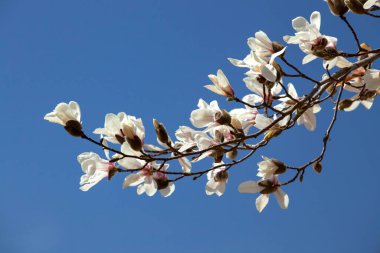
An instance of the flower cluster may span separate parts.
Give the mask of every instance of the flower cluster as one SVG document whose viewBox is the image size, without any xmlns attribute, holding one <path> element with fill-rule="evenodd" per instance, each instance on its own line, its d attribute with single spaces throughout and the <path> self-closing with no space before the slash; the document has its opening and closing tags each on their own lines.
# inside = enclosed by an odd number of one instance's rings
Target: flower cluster
<svg viewBox="0 0 380 253">
<path fill-rule="evenodd" d="M 312 12 L 309 21 L 303 17 L 297 17 L 291 22 L 296 34 L 283 37 L 284 42 L 290 45 L 295 43 L 305 55 L 301 63 L 305 64 L 316 59 L 321 59 L 326 72 L 319 81 L 305 74 L 285 58 L 286 47 L 279 42 L 272 41 L 264 31 L 257 31 L 254 37 L 248 38 L 249 53 L 242 60 L 229 58 L 233 65 L 247 70 L 243 79 L 248 92 L 239 99 L 229 80 L 222 70 L 208 76 L 212 83 L 204 86 L 210 91 L 226 98 L 228 102 L 235 102 L 240 105 L 230 110 L 225 109 L 215 100 L 208 102 L 200 98 L 197 107 L 190 114 L 190 122 L 192 126 L 180 126 L 172 136 L 167 131 L 163 123 L 153 119 L 157 143 L 148 143 L 143 120 L 120 111 L 118 114 L 108 113 L 105 117 L 104 127 L 95 129 L 93 133 L 100 136 L 98 141 L 88 136 L 83 130 L 79 105 L 75 102 L 59 103 L 52 112 L 45 115 L 45 120 L 63 125 L 67 132 L 74 136 L 83 138 L 103 148 L 106 159 L 93 152 L 86 152 L 79 155 L 78 159 L 84 174 L 80 180 L 80 189 L 85 192 L 105 178 L 112 179 L 116 174 L 127 173 L 122 186 L 126 188 L 136 186 L 138 195 L 154 196 L 157 191 L 164 197 L 170 196 L 175 190 L 175 182 L 191 176 L 194 180 L 206 175 L 205 191 L 207 195 L 223 195 L 226 190 L 231 168 L 245 161 L 274 138 L 295 125 L 303 125 L 309 131 L 315 131 L 317 124 L 317 113 L 321 111 L 321 103 L 331 101 L 333 102 L 332 120 L 323 140 L 322 153 L 304 165 L 295 167 L 274 158 L 262 157 L 262 161 L 257 163 L 259 180 L 242 182 L 238 187 L 240 193 L 259 193 L 256 202 L 256 208 L 260 212 L 267 206 L 271 194 L 275 195 L 277 201 L 281 208 L 286 209 L 289 204 L 289 197 L 281 188 L 297 180 L 302 181 L 307 167 L 313 167 L 319 174 L 322 170 L 321 162 L 324 156 L 328 139 L 335 122 L 338 111 L 352 111 L 361 104 L 369 110 L 380 91 L 380 70 L 373 69 L 371 64 L 380 57 L 380 50 L 373 50 L 365 43 L 359 44 L 358 37 L 344 15 L 350 10 L 356 14 L 361 7 L 364 13 L 370 13 L 376 7 L 380 7 L 379 1 L 343 0 L 326 0 L 331 12 L 344 20 L 351 30 L 359 52 L 352 54 L 337 50 L 337 38 L 320 33 L 321 17 L 320 12 Z M 312 84 L 309 92 L 301 96 L 292 82 L 285 84 L 284 78 L 301 78 L 304 86 L 306 81 Z M 204 159 L 210 160 L 212 165 L 208 168 L 197 171 L 193 169 L 196 163 Z M 343 91 L 353 93 L 344 98 Z M 334 68 L 339 68 L 334 74 L 329 72 Z M 169 168 L 171 161 L 178 161 Z M 346 59 L 357 57 L 356 61 Z"/>
</svg>

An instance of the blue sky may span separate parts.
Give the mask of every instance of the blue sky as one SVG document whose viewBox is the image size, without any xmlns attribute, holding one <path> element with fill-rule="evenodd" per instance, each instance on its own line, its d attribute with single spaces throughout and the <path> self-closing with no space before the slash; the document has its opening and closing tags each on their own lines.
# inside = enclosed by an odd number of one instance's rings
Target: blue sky
<svg viewBox="0 0 380 253">
<path fill-rule="evenodd" d="M 221 198 L 204 194 L 205 177 L 196 181 L 186 180 L 177 183 L 176 192 L 169 198 L 137 196 L 134 188 L 121 190 L 123 176 L 119 175 L 110 182 L 103 181 L 86 193 L 79 191 L 80 167 L 76 160 L 77 154 L 87 151 L 101 152 L 98 148 L 82 140 L 69 137 L 61 127 L 44 121 L 43 116 L 59 102 L 75 100 L 81 105 L 84 127 L 88 133 L 104 124 L 104 115 L 109 112 L 117 113 L 121 111 L 143 118 L 149 141 L 155 140 L 151 123 L 153 116 L 164 123 L 171 133 L 180 125 L 190 125 L 188 118 L 200 97 L 210 101 L 218 98 L 221 106 L 230 109 L 234 106 L 204 89 L 203 85 L 208 83 L 207 75 L 222 67 L 240 97 L 249 93 L 242 81 L 244 70 L 235 68 L 227 61 L 228 57 L 240 58 L 248 54 L 246 39 L 262 29 L 274 40 L 280 41 L 283 35 L 292 34 L 291 21 L 296 16 L 308 16 L 315 10 L 322 12 L 322 32 L 339 38 L 338 47 L 348 51 L 354 51 L 354 44 L 346 27 L 336 18 L 331 15 L 323 1 L 173 1 L 151 1 L 17 0 L 0 2 L 0 102 L 2 114 L 2 140 L 0 162 L 2 173 L 0 180 L 0 252 L 14 253 L 73 252 L 178 252 L 189 253 L 218 252 L 380 252 L 380 209 L 378 180 L 380 176 L 378 157 L 378 100 L 370 111 L 361 108 L 351 113 L 341 113 L 333 133 L 321 175 L 308 171 L 302 184 L 296 183 L 284 188 L 290 198 L 289 210 L 281 210 L 273 198 L 263 213 L 259 214 L 254 207 L 255 195 L 243 195 L 236 192 L 239 182 L 256 178 L 257 163 L 263 154 L 296 166 L 315 156 L 320 150 L 322 137 L 332 112 L 330 104 L 324 106 L 318 117 L 318 128 L 311 134 L 301 126 L 278 138 L 243 165 L 236 167 L 231 173 L 226 193 Z M 360 28 L 360 38 L 372 45 L 379 45 L 380 39 L 373 27 L 379 26 L 372 18 L 349 15 L 354 26 Z M 315 61 L 302 69 L 318 78 L 320 74 L 321 61 Z M 295 47 L 289 47 L 288 58 L 298 65 L 303 56 Z M 300 80 L 293 80 L 296 86 L 309 85 Z"/>
</svg>

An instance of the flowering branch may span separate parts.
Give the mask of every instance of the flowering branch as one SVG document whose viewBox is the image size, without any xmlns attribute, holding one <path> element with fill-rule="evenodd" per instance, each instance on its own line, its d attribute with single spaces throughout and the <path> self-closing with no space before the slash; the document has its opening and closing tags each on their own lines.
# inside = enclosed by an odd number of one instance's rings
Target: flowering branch
<svg viewBox="0 0 380 253">
<path fill-rule="evenodd" d="M 84 173 L 81 178 L 80 189 L 86 191 L 105 178 L 111 179 L 117 174 L 128 173 L 123 182 L 123 188 L 137 186 L 137 193 L 152 196 L 158 191 L 165 197 L 170 196 L 175 189 L 175 183 L 190 176 L 194 181 L 206 174 L 207 180 L 205 191 L 207 195 L 222 195 L 225 191 L 228 178 L 232 168 L 246 161 L 275 138 L 297 125 L 304 125 L 310 132 L 316 129 L 316 115 L 321 109 L 321 105 L 329 102 L 333 104 L 333 116 L 322 140 L 322 151 L 318 156 L 301 166 L 294 167 L 276 159 L 263 156 L 263 160 L 258 163 L 258 181 L 247 181 L 240 184 L 238 190 L 242 193 L 261 193 L 256 200 L 257 211 L 261 212 L 267 204 L 270 194 L 274 195 L 281 208 L 288 208 L 289 197 L 281 188 L 294 182 L 298 179 L 302 182 L 307 168 L 312 166 L 317 173 L 322 173 L 322 162 L 326 152 L 329 139 L 339 111 L 352 111 L 361 104 L 369 110 L 380 90 L 380 70 L 372 69 L 370 65 L 380 58 L 380 49 L 373 50 L 367 43 L 360 43 L 359 36 L 346 17 L 348 11 L 358 14 L 375 15 L 370 13 L 380 8 L 380 1 L 344 0 L 326 0 L 332 13 L 342 19 L 351 32 L 358 51 L 354 53 L 340 52 L 337 47 L 337 38 L 320 33 L 321 17 L 319 12 L 312 12 L 309 22 L 301 16 L 292 20 L 292 25 L 295 31 L 295 35 L 282 37 L 287 44 L 297 44 L 305 56 L 302 61 L 303 65 L 315 59 L 322 59 L 325 73 L 322 77 L 317 79 L 306 74 L 297 66 L 293 64 L 285 57 L 286 47 L 280 43 L 273 41 L 262 31 L 255 32 L 255 36 L 248 39 L 249 53 L 243 60 L 229 59 L 234 66 L 248 69 L 244 81 L 250 93 L 242 97 L 237 96 L 227 77 L 222 70 L 218 70 L 216 75 L 208 75 L 212 83 L 205 86 L 208 90 L 242 106 L 229 111 L 220 108 L 217 101 L 207 102 L 200 98 L 197 109 L 191 111 L 190 122 L 196 129 L 186 126 L 180 126 L 175 134 L 176 140 L 172 140 L 163 123 L 153 119 L 158 145 L 146 142 L 144 126 L 142 120 L 122 112 L 115 114 L 106 114 L 104 127 L 95 129 L 93 133 L 100 136 L 100 141 L 95 140 L 83 131 L 79 106 L 76 102 L 62 103 L 58 104 L 53 112 L 46 114 L 45 120 L 63 125 L 66 131 L 76 137 L 80 137 L 104 149 L 106 160 L 92 152 L 82 153 L 77 157 Z M 306 95 L 299 96 L 293 83 L 284 84 L 284 78 L 310 82 L 313 86 Z M 212 163 L 207 169 L 193 170 L 194 164 L 203 159 L 211 159 Z M 295 173 L 289 180 L 281 183 L 279 179 L 282 175 Z M 180 169 L 169 169 L 169 165 L 174 161 L 178 162 Z M 288 74 L 283 68 L 290 69 L 297 74 Z M 352 62 L 347 59 L 357 57 L 357 61 Z M 347 98 L 348 92 L 354 93 L 353 97 Z"/>
</svg>

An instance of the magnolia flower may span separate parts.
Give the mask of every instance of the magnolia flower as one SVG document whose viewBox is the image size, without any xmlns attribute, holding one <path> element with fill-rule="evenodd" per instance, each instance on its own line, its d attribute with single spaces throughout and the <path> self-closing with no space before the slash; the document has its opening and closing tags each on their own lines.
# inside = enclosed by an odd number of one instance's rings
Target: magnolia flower
<svg viewBox="0 0 380 253">
<path fill-rule="evenodd" d="M 217 101 L 213 101 L 209 104 L 207 104 L 203 99 L 199 99 L 198 105 L 199 109 L 193 110 L 191 114 L 190 119 L 191 123 L 196 127 L 200 128 L 202 127 L 206 127 L 208 128 L 204 131 L 208 131 L 217 126 L 222 125 L 228 125 L 231 121 L 231 117 L 228 113 L 228 112 L 224 110 L 220 110 Z"/>
<path fill-rule="evenodd" d="M 274 194 L 279 205 L 283 209 L 288 208 L 289 198 L 287 194 L 278 186 L 279 182 L 277 176 L 274 176 L 270 179 L 255 181 L 248 181 L 244 182 L 239 185 L 238 190 L 241 193 L 261 193 L 259 197 L 256 200 L 256 206 L 257 210 L 261 213 L 264 208 L 265 208 L 269 201 L 269 196 L 272 192 Z"/>
<path fill-rule="evenodd" d="M 316 11 L 311 14 L 310 20 L 310 24 L 304 17 L 298 17 L 292 20 L 292 25 L 296 32 L 294 36 L 284 36 L 284 40 L 289 44 L 299 44 L 300 49 L 307 54 L 304 58 L 302 62 L 304 64 L 308 63 L 313 60 L 319 57 L 324 58 L 323 67 L 330 69 L 336 66 L 341 68 L 348 67 L 353 64 L 347 60 L 343 57 L 338 55 L 338 51 L 336 50 L 337 38 L 329 36 L 323 35 L 320 32 L 321 21 L 321 17 L 319 12 Z"/>
<path fill-rule="evenodd" d="M 244 78 L 243 80 L 245 83 L 247 88 L 253 92 L 260 96 L 259 98 L 255 97 L 252 98 L 252 102 L 258 103 L 262 103 L 264 100 L 268 103 L 271 103 L 273 99 L 272 98 L 280 93 L 282 89 L 281 85 L 277 84 L 273 85 L 273 87 L 269 88 L 269 87 L 262 78 L 261 76 L 256 74 L 252 72 L 247 72 L 248 77 Z"/>
<path fill-rule="evenodd" d="M 214 83 L 212 85 L 208 85 L 204 86 L 204 87 L 217 94 L 227 97 L 235 97 L 234 92 L 227 78 L 223 72 L 223 71 L 219 69 L 217 72 L 217 76 L 213 75 L 212 74 L 208 75 L 209 79 Z"/>
<path fill-rule="evenodd" d="M 112 113 L 107 114 L 105 118 L 105 124 L 104 128 L 98 128 L 94 130 L 94 134 L 101 134 L 106 136 L 105 139 L 115 144 L 122 144 L 126 141 L 136 150 L 141 150 L 145 136 L 145 129 L 143 125 L 142 120 L 137 118 L 133 116 L 127 115 L 123 112 L 121 112 L 116 115 Z"/>
<path fill-rule="evenodd" d="M 156 171 L 156 170 L 160 169 L 160 171 L 165 171 L 170 166 L 166 164 L 163 166 L 159 165 L 153 162 L 143 167 L 138 173 L 129 175 L 126 177 L 123 183 L 123 188 L 131 186 L 137 186 L 137 194 L 140 195 L 145 193 L 149 196 L 153 196 L 158 190 L 163 197 L 168 197 L 173 193 L 175 189 L 175 185 L 169 181 L 167 177 L 164 173 Z"/>
<path fill-rule="evenodd" d="M 205 190 L 207 195 L 211 195 L 215 194 L 218 196 L 220 196 L 225 192 L 226 184 L 228 180 L 228 173 L 225 169 L 225 167 L 219 167 L 217 168 L 212 170 L 207 173 L 207 177 L 208 181 L 206 185 L 206 189 Z M 222 164 L 220 163 L 214 163 L 213 166 L 216 166 Z"/>
<path fill-rule="evenodd" d="M 81 164 L 82 170 L 85 174 L 81 176 L 80 183 L 81 187 L 79 188 L 83 191 L 87 191 L 103 179 L 103 178 L 108 177 L 110 170 L 114 169 L 115 164 L 108 161 L 100 158 L 98 154 L 91 152 L 87 152 L 80 154 L 77 158 L 78 162 Z"/>
<path fill-rule="evenodd" d="M 275 159 L 262 156 L 263 160 L 264 161 L 260 161 L 257 165 L 259 166 L 257 176 L 258 176 L 264 179 L 268 179 L 272 178 L 275 174 L 281 174 L 285 172 L 286 170 L 286 165 L 282 162 Z"/>
<path fill-rule="evenodd" d="M 306 109 L 302 114 L 297 120 L 297 124 L 300 125 L 304 124 L 306 128 L 310 131 L 314 131 L 316 128 L 316 120 L 315 113 L 318 113 L 321 109 L 322 108 L 318 105 L 320 104 L 316 104 L 310 108 Z M 285 110 L 292 107 L 293 106 L 301 99 L 298 95 L 292 83 L 288 83 L 288 94 L 292 97 L 287 97 L 279 99 L 284 103 L 276 106 L 276 109 L 283 110 Z"/>
<path fill-rule="evenodd" d="M 197 146 L 196 139 L 195 141 L 195 136 L 196 134 L 200 134 L 203 132 L 199 131 L 198 131 L 186 126 L 180 126 L 178 130 L 176 130 L 175 135 L 179 142 L 178 142 L 180 146 L 179 152 L 183 152 L 196 146 Z"/>
<path fill-rule="evenodd" d="M 60 103 L 55 107 L 54 111 L 49 113 L 44 116 L 44 119 L 50 122 L 60 124 L 64 126 L 65 128 L 71 135 L 76 136 L 80 136 L 84 133 L 82 133 L 81 116 L 80 108 L 77 102 L 71 100 L 68 104 L 64 103 Z"/>
<path fill-rule="evenodd" d="M 378 0 L 369 0 L 365 2 L 363 6 L 365 10 L 366 9 L 370 9 L 372 6 L 376 6 L 380 7 L 380 1 Z"/>
<path fill-rule="evenodd" d="M 230 114 L 233 119 L 237 119 L 241 124 L 241 126 L 245 133 L 248 133 L 250 127 L 254 125 L 256 116 L 258 114 L 258 110 L 256 108 L 250 107 L 256 105 L 256 103 L 261 103 L 262 99 L 261 97 L 255 94 L 251 94 L 243 97 L 243 101 L 252 106 L 245 105 L 245 108 L 239 108 L 231 110 L 229 114 Z"/>
<path fill-rule="evenodd" d="M 289 115 L 278 121 L 279 122 L 273 123 L 278 119 L 274 115 L 273 119 L 265 116 L 259 113 L 256 117 L 254 126 L 259 129 L 262 130 L 266 129 L 265 139 L 267 140 L 273 137 L 277 136 L 282 133 L 283 128 L 288 122 L 290 120 L 290 116 Z M 270 125 L 271 127 L 267 129 Z"/>
<path fill-rule="evenodd" d="M 358 93 L 349 99 L 342 100 L 339 104 L 339 109 L 346 111 L 354 111 L 361 103 L 366 109 L 370 109 L 372 106 L 375 98 L 380 90 L 380 71 L 375 69 L 368 69 L 364 74 L 361 79 L 362 80 L 355 83 L 356 85 L 365 84 L 364 89 L 358 88 L 353 88 L 349 86 L 345 89 Z"/>
<path fill-rule="evenodd" d="M 266 33 L 262 31 L 259 31 L 255 33 L 255 37 L 249 37 L 247 43 L 250 48 L 255 54 L 264 59 L 266 59 L 267 58 L 263 58 L 273 54 L 277 51 L 278 48 L 275 48 L 276 44 L 274 46 L 274 44 L 269 38 Z"/>
<path fill-rule="evenodd" d="M 376 91 L 364 90 L 364 91 L 357 94 L 352 97 L 353 98 L 342 100 L 339 104 L 339 109 L 342 110 L 347 111 L 351 111 L 355 110 L 361 103 L 368 110 L 372 107 L 375 97 L 377 96 L 377 92 Z"/>
</svg>

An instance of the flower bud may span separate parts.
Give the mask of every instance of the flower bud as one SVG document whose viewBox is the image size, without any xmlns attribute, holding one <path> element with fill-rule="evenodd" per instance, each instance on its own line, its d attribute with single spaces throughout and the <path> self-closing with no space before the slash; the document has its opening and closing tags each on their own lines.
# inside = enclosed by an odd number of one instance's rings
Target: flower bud
<svg viewBox="0 0 380 253">
<path fill-rule="evenodd" d="M 113 168 L 109 170 L 108 177 L 109 182 L 114 176 L 117 172 L 117 170 L 114 166 Z"/>
<path fill-rule="evenodd" d="M 225 110 L 220 111 L 216 112 L 214 118 L 215 116 L 215 121 L 220 124 L 223 125 L 227 125 L 231 124 L 231 117 L 229 113 Z"/>
<path fill-rule="evenodd" d="M 238 153 L 237 149 L 234 149 L 226 153 L 227 158 L 231 159 L 231 160 L 235 159 L 238 154 Z"/>
<path fill-rule="evenodd" d="M 345 110 L 345 109 L 350 107 L 352 105 L 353 101 L 349 99 L 345 99 L 341 101 L 340 100 L 338 107 L 339 110 Z"/>
<path fill-rule="evenodd" d="M 364 8 L 363 6 L 364 4 L 367 0 L 345 0 L 345 3 L 352 12 L 358 14 L 363 14 L 367 12 Z"/>
<path fill-rule="evenodd" d="M 130 125 L 125 124 L 123 127 L 123 132 L 126 137 L 128 143 L 132 149 L 136 151 L 140 151 L 142 148 L 143 144 L 139 137 L 136 134 L 135 136 L 135 132 L 133 129 Z M 118 139 L 119 143 L 121 140 L 120 138 L 120 140 Z M 118 138 L 117 135 L 116 138 Z"/>
<path fill-rule="evenodd" d="M 71 120 L 67 121 L 64 127 L 67 132 L 71 135 L 75 137 L 79 137 L 83 135 L 82 128 L 82 126 L 80 122 L 76 120 Z"/>
<path fill-rule="evenodd" d="M 259 184 L 258 185 L 262 187 L 264 187 L 264 189 L 259 192 L 262 194 L 268 194 L 272 193 L 276 191 L 278 187 L 275 185 L 273 181 L 269 180 L 265 180 L 257 183 Z"/>
<path fill-rule="evenodd" d="M 271 129 L 265 134 L 264 138 L 267 142 L 270 139 L 279 135 L 283 132 L 282 131 L 280 128 L 273 128 L 275 129 Z"/>
<path fill-rule="evenodd" d="M 213 153 L 214 161 L 215 163 L 219 163 L 222 162 L 223 157 L 224 153 L 224 152 L 223 148 L 219 147 L 217 148 L 216 149 L 214 155 Z"/>
<path fill-rule="evenodd" d="M 215 176 L 214 179 L 215 182 L 225 182 L 228 178 L 228 171 L 224 170 L 219 171 Z"/>
<path fill-rule="evenodd" d="M 346 5 L 344 0 L 326 0 L 330 10 L 332 13 L 333 14 L 337 16 L 343 16 L 349 10 L 347 6 Z"/>
<path fill-rule="evenodd" d="M 166 144 L 169 142 L 169 137 L 165 128 L 163 124 L 159 122 L 155 119 L 153 119 L 153 123 L 155 128 L 156 134 L 159 141 Z"/>
<path fill-rule="evenodd" d="M 231 124 L 234 128 L 235 129 L 238 131 L 243 131 L 242 129 L 242 125 L 240 121 L 238 119 L 234 118 L 231 119 Z"/>
<path fill-rule="evenodd" d="M 275 53 L 276 53 L 282 50 L 284 47 L 280 42 L 274 41 L 272 43 L 272 47 Z M 285 52 L 281 55 L 279 56 L 283 56 L 285 53 Z"/>
<path fill-rule="evenodd" d="M 286 170 L 286 165 L 284 163 L 280 161 L 275 159 L 271 159 L 274 164 L 278 167 L 276 171 L 275 170 L 274 174 L 283 174 Z"/>
<path fill-rule="evenodd" d="M 315 163 L 314 162 L 313 167 L 314 171 L 318 173 L 319 175 L 322 171 L 322 164 L 319 162 Z"/>
<path fill-rule="evenodd" d="M 167 188 L 169 184 L 169 181 L 167 177 L 158 177 L 160 178 L 156 178 L 154 179 L 157 185 L 157 189 L 160 190 Z"/>
</svg>

